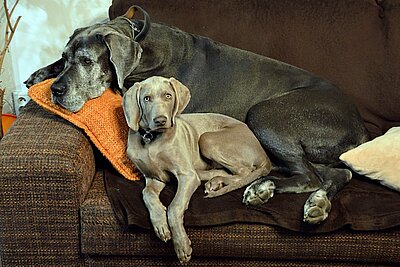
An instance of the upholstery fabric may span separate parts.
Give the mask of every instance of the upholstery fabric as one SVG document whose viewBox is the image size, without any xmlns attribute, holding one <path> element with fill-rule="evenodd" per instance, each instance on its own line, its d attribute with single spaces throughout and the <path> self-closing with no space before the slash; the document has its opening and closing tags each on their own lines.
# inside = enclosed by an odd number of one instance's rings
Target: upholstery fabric
<svg viewBox="0 0 400 267">
<path fill-rule="evenodd" d="M 85 198 L 92 183 L 95 171 L 95 161 L 93 151 L 90 143 L 86 137 L 79 129 L 63 119 L 48 112 L 31 101 L 23 110 L 4 138 L 0 141 L 0 225 L 1 263 L 5 266 L 76 266 L 80 259 L 79 230 L 80 226 L 78 208 Z"/>
</svg>

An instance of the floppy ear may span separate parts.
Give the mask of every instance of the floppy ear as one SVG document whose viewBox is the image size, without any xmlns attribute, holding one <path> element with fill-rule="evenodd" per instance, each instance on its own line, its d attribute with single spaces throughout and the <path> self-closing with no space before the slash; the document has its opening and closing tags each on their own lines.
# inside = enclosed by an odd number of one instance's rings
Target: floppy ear
<svg viewBox="0 0 400 267">
<path fill-rule="evenodd" d="M 117 32 L 113 32 L 105 36 L 104 39 L 109 50 L 110 54 L 110 60 L 114 67 L 117 77 L 118 85 L 121 90 L 123 87 L 124 81 L 127 76 L 132 73 L 134 69 L 138 66 L 141 58 L 142 49 L 138 43 L 134 41 L 130 38 Z"/>
<path fill-rule="evenodd" d="M 175 99 L 174 108 L 172 116 L 173 120 L 174 119 L 176 115 L 181 114 L 188 104 L 190 100 L 191 95 L 189 90 L 187 87 L 177 80 L 172 77 L 168 80 L 175 93 Z"/>
<path fill-rule="evenodd" d="M 140 105 L 140 98 L 139 100 L 141 86 L 140 83 L 136 82 L 124 95 L 122 101 L 125 118 L 130 129 L 131 128 L 136 133 L 139 129 L 139 123 L 141 118 L 142 112 Z"/>
</svg>

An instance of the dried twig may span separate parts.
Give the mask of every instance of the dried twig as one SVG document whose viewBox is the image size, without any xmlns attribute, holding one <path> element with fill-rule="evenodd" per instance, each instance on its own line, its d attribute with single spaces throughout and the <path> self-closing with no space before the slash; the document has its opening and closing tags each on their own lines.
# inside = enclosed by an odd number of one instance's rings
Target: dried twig
<svg viewBox="0 0 400 267">
<path fill-rule="evenodd" d="M 19 0 L 16 1 L 10 12 L 7 6 L 7 2 L 8 1 L 4 0 L 3 3 L 5 13 L 7 22 L 7 25 L 5 30 L 5 34 L 4 43 L 1 51 L 0 52 L 0 74 L 2 73 L 4 60 L 6 53 L 7 52 L 12 39 L 17 28 L 19 22 L 22 16 L 18 16 L 14 24 L 14 26 L 11 22 L 11 18 L 16 6 L 19 2 Z M 3 136 L 2 131 L 2 118 L 3 100 L 5 89 L 0 87 L 0 140 L 1 140 Z"/>
<path fill-rule="evenodd" d="M 6 52 L 7 52 L 11 41 L 14 35 L 16 29 L 21 18 L 21 16 L 18 16 L 16 22 L 12 26 L 11 19 L 12 13 L 14 12 L 15 8 L 19 2 L 19 0 L 16 1 L 10 12 L 7 6 L 7 1 L 5 0 L 3 2 L 7 23 L 5 34 L 5 42 L 3 48 L 0 53 L 0 73 L 1 73 L 4 60 Z M 10 33 L 11 30 L 11 35 Z"/>
</svg>

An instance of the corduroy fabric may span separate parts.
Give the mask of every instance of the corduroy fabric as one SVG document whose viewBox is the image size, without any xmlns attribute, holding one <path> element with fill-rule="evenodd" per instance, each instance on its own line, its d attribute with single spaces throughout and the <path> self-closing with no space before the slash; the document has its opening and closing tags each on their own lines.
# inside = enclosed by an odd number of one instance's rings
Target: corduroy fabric
<svg viewBox="0 0 400 267">
<path fill-rule="evenodd" d="M 24 109 L 8 133 L 0 142 L 0 236 L 1 258 L 3 266 L 78 266 L 82 261 L 79 242 L 79 205 L 84 199 L 93 179 L 95 168 L 95 162 L 92 148 L 86 137 L 80 130 L 64 120 L 46 111 L 31 101 Z"/>
<path fill-rule="evenodd" d="M 193 247 L 193 257 L 216 258 L 240 258 L 244 256 L 249 259 L 259 260 L 266 259 L 278 261 L 284 261 L 290 259 L 309 261 L 323 261 L 329 259 L 330 262 L 350 262 L 357 263 L 361 258 L 363 262 L 376 263 L 393 263 L 400 262 L 400 228 L 375 232 L 357 232 L 346 229 L 326 234 L 312 234 L 293 232 L 277 227 L 255 224 L 236 223 L 227 225 L 208 227 L 187 227 L 187 231 Z M 123 231 L 117 222 L 105 192 L 102 176 L 96 176 L 87 198 L 81 208 L 82 234 L 82 252 L 88 255 L 111 256 L 158 257 L 174 257 L 175 253 L 171 242 L 165 243 L 158 239 L 152 230 L 145 230 L 138 228 Z"/>
<path fill-rule="evenodd" d="M 82 109 L 75 113 L 70 112 L 60 106 L 53 103 L 51 99 L 51 92 L 50 87 L 55 79 L 49 79 L 33 86 L 29 90 L 29 96 L 42 107 L 58 115 L 84 130 L 91 140 L 99 150 L 126 179 L 133 180 L 139 180 L 140 174 L 134 165 L 129 159 L 126 154 L 128 131 L 129 129 L 125 120 L 122 105 L 122 97 L 108 88 L 99 98 L 92 99 L 85 104 Z"/>
</svg>

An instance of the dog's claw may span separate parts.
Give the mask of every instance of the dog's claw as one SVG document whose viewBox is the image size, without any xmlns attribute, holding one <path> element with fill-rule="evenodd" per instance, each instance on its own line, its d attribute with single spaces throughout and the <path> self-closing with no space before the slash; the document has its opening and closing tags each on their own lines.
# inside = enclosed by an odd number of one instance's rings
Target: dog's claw
<svg viewBox="0 0 400 267">
<path fill-rule="evenodd" d="M 304 206 L 304 216 L 303 221 L 312 224 L 316 224 L 320 223 L 325 220 L 328 216 L 331 208 L 331 203 L 327 197 L 326 192 L 326 191 L 321 189 L 311 194 Z"/>
<path fill-rule="evenodd" d="M 242 202 L 247 205 L 251 204 L 252 205 L 258 205 L 266 203 L 269 199 L 273 197 L 275 188 L 275 184 L 270 180 L 257 180 L 247 187 L 243 195 L 243 200 Z"/>
</svg>

